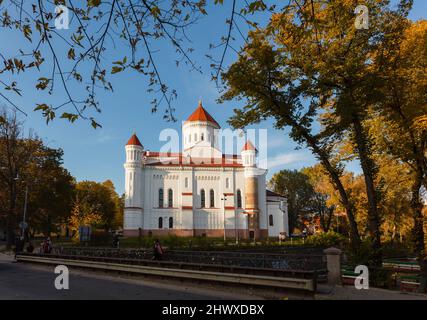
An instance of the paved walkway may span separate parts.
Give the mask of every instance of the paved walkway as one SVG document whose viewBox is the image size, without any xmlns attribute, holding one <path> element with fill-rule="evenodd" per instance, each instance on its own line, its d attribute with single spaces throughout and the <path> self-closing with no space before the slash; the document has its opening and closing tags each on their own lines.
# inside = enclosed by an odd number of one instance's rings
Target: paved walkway
<svg viewBox="0 0 427 320">
<path fill-rule="evenodd" d="M 45 300 L 58 299 L 82 299 L 86 300 L 93 299 L 117 299 L 150 300 L 154 299 L 165 300 L 197 300 L 204 299 L 208 300 L 239 299 L 262 299 L 261 297 L 244 292 L 235 292 L 206 287 L 202 288 L 189 286 L 185 284 L 176 284 L 163 281 L 154 281 L 133 277 L 128 277 L 117 274 L 111 274 L 82 270 L 70 269 L 69 290 L 57 290 L 54 285 L 55 278 L 59 275 L 54 273 L 54 267 L 50 266 L 19 263 L 14 262 L 13 256 L 0 253 L 0 299 L 41 299 Z"/>
<path fill-rule="evenodd" d="M 352 286 L 340 286 L 332 287 L 325 285 L 319 285 L 318 288 L 318 292 L 315 296 L 315 300 L 427 300 L 427 294 L 409 293 L 397 291 L 388 290 L 376 288 L 372 288 L 364 290 L 358 290 Z"/>
<path fill-rule="evenodd" d="M 178 284 L 165 281 L 144 279 L 116 274 L 107 274 L 100 272 L 76 269 L 70 269 L 70 290 L 56 290 L 54 286 L 54 280 L 57 275 L 53 273 L 53 266 L 27 264 L 14 262 L 13 255 L 0 253 L 0 299 L 143 299 L 163 299 L 167 300 L 196 299 L 218 300 L 225 299 L 261 299 L 267 296 L 256 291 L 250 292 L 237 289 L 220 290 L 216 287 L 202 286 L 195 286 L 188 284 Z M 313 298 L 317 300 L 427 300 L 427 294 L 408 293 L 374 288 L 366 290 L 358 290 L 352 286 L 340 286 L 332 287 L 321 284 L 318 288 L 318 293 Z M 312 299 L 313 297 L 300 297 L 289 294 L 289 299 Z M 270 297 L 276 299 L 281 297 L 274 296 Z"/>
</svg>

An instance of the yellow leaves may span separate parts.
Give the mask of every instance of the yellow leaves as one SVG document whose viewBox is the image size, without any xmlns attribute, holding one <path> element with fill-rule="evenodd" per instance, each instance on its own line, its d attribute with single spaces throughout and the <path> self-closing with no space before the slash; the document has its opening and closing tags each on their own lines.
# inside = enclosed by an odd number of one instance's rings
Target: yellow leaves
<svg viewBox="0 0 427 320">
<path fill-rule="evenodd" d="M 87 3 L 88 7 L 97 7 L 101 4 L 101 0 L 88 0 Z"/>
<path fill-rule="evenodd" d="M 412 125 L 413 128 L 418 131 L 427 131 L 427 115 L 422 115 L 415 118 L 414 119 Z"/>
<path fill-rule="evenodd" d="M 161 12 L 159 7 L 158 6 L 155 6 L 151 7 L 150 11 L 152 15 L 156 18 L 159 16 L 160 16 Z"/>
<path fill-rule="evenodd" d="M 31 37 L 32 31 L 30 26 L 28 25 L 24 25 L 23 28 L 23 32 L 25 37 L 31 42 L 32 42 Z"/>
<path fill-rule="evenodd" d="M 69 59 L 74 60 L 75 58 L 75 53 L 74 48 L 70 48 L 68 52 L 68 57 Z"/>
<path fill-rule="evenodd" d="M 50 79 L 43 77 L 41 77 L 37 80 L 39 81 L 36 86 L 36 89 L 41 90 L 45 90 L 48 86 L 50 82 Z"/>
</svg>

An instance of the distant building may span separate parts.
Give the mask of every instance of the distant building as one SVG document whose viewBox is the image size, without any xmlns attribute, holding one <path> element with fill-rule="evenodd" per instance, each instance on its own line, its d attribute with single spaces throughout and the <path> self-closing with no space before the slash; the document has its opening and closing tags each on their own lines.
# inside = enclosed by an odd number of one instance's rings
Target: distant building
<svg viewBox="0 0 427 320">
<path fill-rule="evenodd" d="M 224 155 L 219 148 L 220 143 L 218 133 L 220 126 L 204 108 L 200 102 L 197 108 L 184 123 L 182 129 L 183 151 L 178 153 L 162 153 L 145 150 L 135 133 L 126 144 L 125 185 L 124 235 L 135 236 L 139 234 L 165 235 L 222 237 L 225 231 L 226 237 L 253 238 L 278 237 L 280 233 L 289 234 L 288 225 L 288 216 L 286 200 L 283 196 L 266 190 L 266 170 L 256 167 L 257 150 L 250 141 L 246 141 L 240 155 Z"/>
</svg>

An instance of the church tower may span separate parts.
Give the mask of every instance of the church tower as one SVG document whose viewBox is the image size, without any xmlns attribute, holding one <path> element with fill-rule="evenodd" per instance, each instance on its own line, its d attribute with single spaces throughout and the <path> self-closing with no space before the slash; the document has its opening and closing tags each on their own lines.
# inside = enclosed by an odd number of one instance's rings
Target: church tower
<svg viewBox="0 0 427 320">
<path fill-rule="evenodd" d="M 218 135 L 218 131 L 220 128 L 219 124 L 216 121 L 207 111 L 203 106 L 200 100 L 198 106 L 196 109 L 189 117 L 184 123 L 182 129 L 182 135 L 183 141 L 184 151 L 192 148 L 198 144 L 203 143 L 207 143 L 212 147 L 218 149 L 220 143 Z"/>
<path fill-rule="evenodd" d="M 255 239 L 260 238 L 259 212 L 258 185 L 258 181 L 259 169 L 257 168 L 256 159 L 257 150 L 252 143 L 248 140 L 245 144 L 241 151 L 242 163 L 245 169 L 245 211 L 248 216 L 248 230 L 250 239 Z"/>
<path fill-rule="evenodd" d="M 126 161 L 124 165 L 125 171 L 125 197 L 124 220 L 124 229 L 129 230 L 138 230 L 138 228 L 142 228 L 142 223 L 143 219 L 142 214 L 142 189 L 143 185 L 142 176 L 143 154 L 143 147 L 135 133 L 133 134 L 125 146 L 126 156 Z"/>
</svg>

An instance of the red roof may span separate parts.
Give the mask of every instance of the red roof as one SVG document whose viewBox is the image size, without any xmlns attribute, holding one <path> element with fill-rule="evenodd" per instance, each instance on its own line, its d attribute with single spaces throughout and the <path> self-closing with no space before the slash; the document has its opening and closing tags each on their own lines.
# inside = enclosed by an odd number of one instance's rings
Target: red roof
<svg viewBox="0 0 427 320">
<path fill-rule="evenodd" d="M 220 126 L 212 116 L 203 108 L 202 103 L 200 100 L 198 106 L 196 109 L 189 117 L 187 120 L 188 121 L 203 121 L 210 122 L 214 124 L 219 127 L 221 127 Z"/>
<path fill-rule="evenodd" d="M 250 150 L 254 150 L 257 151 L 257 150 L 252 143 L 248 140 L 245 144 L 242 149 L 242 151 Z"/>
<path fill-rule="evenodd" d="M 172 166 L 195 167 L 243 167 L 240 161 L 240 157 L 236 155 L 223 154 L 221 158 L 202 158 L 188 157 L 180 153 L 166 153 L 149 151 L 148 153 L 147 150 L 144 154 L 147 158 L 145 165 L 150 166 Z"/>
<path fill-rule="evenodd" d="M 128 141 L 126 145 L 135 145 L 143 147 L 142 146 L 142 145 L 139 140 L 137 136 L 135 135 L 137 134 L 133 134 L 129 140 Z"/>
</svg>

